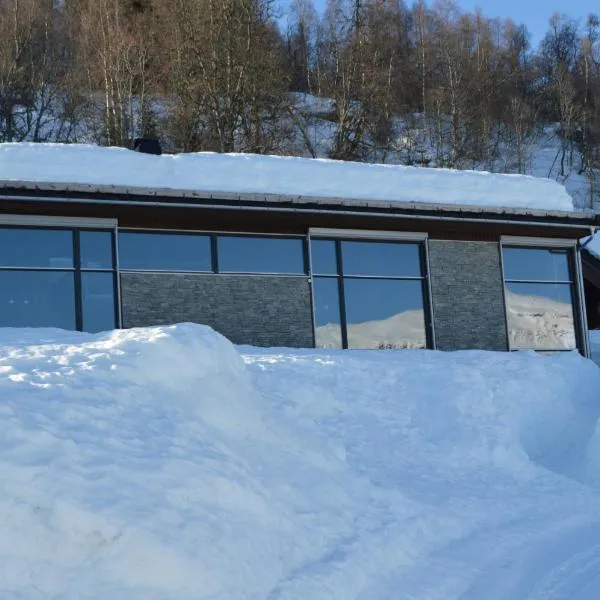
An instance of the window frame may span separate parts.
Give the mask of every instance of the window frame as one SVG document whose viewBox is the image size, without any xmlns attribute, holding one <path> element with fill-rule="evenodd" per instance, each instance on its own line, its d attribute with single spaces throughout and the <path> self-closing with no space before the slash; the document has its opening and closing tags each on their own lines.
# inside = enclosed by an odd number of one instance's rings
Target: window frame
<svg viewBox="0 0 600 600">
<path fill-rule="evenodd" d="M 224 275 L 238 275 L 284 277 L 307 277 L 309 274 L 309 266 L 307 260 L 307 235 L 281 234 L 241 233 L 225 232 L 212 232 L 215 241 L 213 263 L 216 267 L 215 274 Z M 259 271 L 222 271 L 219 258 L 219 246 L 218 242 L 219 238 L 229 238 L 255 238 L 283 240 L 288 239 L 301 241 L 301 250 L 302 272 L 281 272 Z"/>
<path fill-rule="evenodd" d="M 434 319 L 429 259 L 429 238 L 427 233 L 413 232 L 401 232 L 373 230 L 351 230 L 323 228 L 309 228 L 307 240 L 309 253 L 309 266 L 314 346 L 317 347 L 316 334 L 317 330 L 316 315 L 316 306 L 313 282 L 314 278 L 336 280 L 338 285 L 338 295 L 342 349 L 349 349 L 348 342 L 348 329 L 344 280 L 360 280 L 421 281 L 423 300 L 425 344 L 426 349 L 436 349 Z M 419 245 L 419 254 L 421 277 L 407 276 L 392 276 L 344 274 L 342 246 L 343 241 L 361 241 L 375 243 L 383 243 L 414 244 Z M 333 241 L 337 270 L 336 274 L 318 274 L 314 272 L 312 262 L 312 240 Z"/>
<path fill-rule="evenodd" d="M 119 264 L 119 272 L 124 273 L 141 273 L 164 274 L 210 274 L 214 273 L 214 250 L 213 246 L 214 242 L 213 237 L 211 232 L 191 230 L 148 229 L 146 228 L 124 228 L 118 227 L 118 239 L 123 233 L 167 235 L 208 238 L 209 246 L 209 258 L 210 266 L 208 270 L 192 269 L 194 270 L 174 269 L 144 268 L 134 268 L 124 267 Z M 119 257 L 119 261 L 121 260 L 120 249 L 118 245 Z"/>
<path fill-rule="evenodd" d="M 577 350 L 585 357 L 590 357 L 589 339 L 583 292 L 583 279 L 581 263 L 580 245 L 578 240 L 562 238 L 549 238 L 517 236 L 500 236 L 500 260 L 505 317 L 506 334 L 508 351 L 531 350 L 541 353 L 570 352 Z M 508 315 L 507 284 L 512 282 L 517 283 L 529 283 L 569 285 L 571 290 L 574 332 L 575 336 L 575 348 L 515 348 L 511 347 L 510 327 Z M 514 280 L 506 278 L 504 259 L 504 247 L 509 248 L 535 249 L 550 250 L 555 249 L 567 251 L 570 281 L 559 280 Z"/>
<path fill-rule="evenodd" d="M 50 217 L 34 215 L 12 215 L 0 214 L 0 228 L 39 230 L 57 230 L 70 232 L 71 237 L 73 262 L 71 267 L 8 267 L 0 264 L 0 272 L 10 271 L 25 272 L 64 272 L 73 273 L 74 285 L 75 331 L 83 331 L 83 312 L 82 273 L 107 273 L 112 274 L 114 306 L 114 327 L 118 329 L 122 327 L 120 279 L 118 273 L 118 250 L 117 239 L 118 220 L 113 219 L 70 217 Z M 112 256 L 112 268 L 93 268 L 81 267 L 81 260 L 80 233 L 85 231 L 110 233 L 110 241 Z"/>
<path fill-rule="evenodd" d="M 290 234 L 204 230 L 196 230 L 160 228 L 160 229 L 149 228 L 119 227 L 117 233 L 135 233 L 200 236 L 210 238 L 210 260 L 211 266 L 210 270 L 147 269 L 120 268 L 119 271 L 125 273 L 185 274 L 196 275 L 248 276 L 253 277 L 258 276 L 281 277 L 300 277 L 305 278 L 309 276 L 308 246 L 306 234 Z M 219 263 L 219 256 L 218 239 L 223 237 L 285 239 L 296 239 L 301 241 L 302 251 L 303 272 L 290 273 L 257 271 L 221 271 Z"/>
</svg>

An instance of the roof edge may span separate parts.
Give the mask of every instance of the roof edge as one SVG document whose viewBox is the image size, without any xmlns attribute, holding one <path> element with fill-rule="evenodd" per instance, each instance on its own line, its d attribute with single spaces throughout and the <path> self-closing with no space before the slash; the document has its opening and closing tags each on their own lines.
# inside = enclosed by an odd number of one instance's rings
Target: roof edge
<svg viewBox="0 0 600 600">
<path fill-rule="evenodd" d="M 594 211 L 589 209 L 568 211 L 554 210 L 546 210 L 516 207 L 482 206 L 467 204 L 438 203 L 373 200 L 345 197 L 315 196 L 281 194 L 233 192 L 130 186 L 5 180 L 0 180 L 0 198 L 4 195 L 9 196 L 11 192 L 28 192 L 78 194 L 104 194 L 114 196 L 122 196 L 133 198 L 179 199 L 184 200 L 205 201 L 210 200 L 219 201 L 273 204 L 320 205 L 324 207 L 345 207 L 418 212 L 460 213 L 501 216 L 525 216 L 542 219 L 547 218 L 574 221 L 589 221 L 591 225 L 600 223 L 600 215 Z"/>
</svg>

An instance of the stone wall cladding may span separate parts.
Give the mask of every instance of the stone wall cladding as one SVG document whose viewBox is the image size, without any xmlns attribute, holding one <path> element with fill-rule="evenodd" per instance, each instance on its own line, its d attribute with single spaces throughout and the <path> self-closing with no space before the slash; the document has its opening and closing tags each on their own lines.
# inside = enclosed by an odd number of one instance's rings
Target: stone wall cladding
<svg viewBox="0 0 600 600">
<path fill-rule="evenodd" d="M 246 275 L 150 273 L 128 272 L 121 274 L 121 295 L 123 327 L 151 326 L 187 322 L 194 322 L 208 325 L 224 335 L 234 343 L 261 346 L 314 347 L 310 285 L 307 277 Z"/>
<path fill-rule="evenodd" d="M 491 242 L 466 242 L 429 240 L 429 255 L 433 310 L 436 339 L 436 347 L 441 350 L 478 349 L 506 351 L 508 347 L 506 328 L 506 319 L 499 243 Z"/>
</svg>

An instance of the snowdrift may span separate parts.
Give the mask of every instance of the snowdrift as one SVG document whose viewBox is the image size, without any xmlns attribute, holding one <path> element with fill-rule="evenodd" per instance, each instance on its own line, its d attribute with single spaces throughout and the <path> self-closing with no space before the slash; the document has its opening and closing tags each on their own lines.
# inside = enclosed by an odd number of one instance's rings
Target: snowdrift
<svg viewBox="0 0 600 600">
<path fill-rule="evenodd" d="M 394 202 L 450 204 L 531 209 L 573 211 L 573 201 L 564 186 L 553 180 L 522 175 L 508 175 L 477 171 L 467 171 L 347 162 L 323 159 L 242 154 L 195 153 L 157 156 L 142 154 L 115 147 L 106 148 L 89 145 L 76 145 L 29 143 L 2 143 L 0 147 L 0 180 L 68 185 L 79 184 L 171 189 L 194 192 L 267 194 Z"/>
<path fill-rule="evenodd" d="M 208 328 L 191 324 L 89 335 L 50 330 L 0 330 L 0 521 L 0 597 L 4 599 L 219 600 L 385 600 L 403 598 L 458 600 L 540 598 L 600 598 L 600 507 L 598 422 L 600 369 L 575 353 L 547 356 L 532 353 L 313 351 L 265 350 L 234 346 Z"/>
</svg>

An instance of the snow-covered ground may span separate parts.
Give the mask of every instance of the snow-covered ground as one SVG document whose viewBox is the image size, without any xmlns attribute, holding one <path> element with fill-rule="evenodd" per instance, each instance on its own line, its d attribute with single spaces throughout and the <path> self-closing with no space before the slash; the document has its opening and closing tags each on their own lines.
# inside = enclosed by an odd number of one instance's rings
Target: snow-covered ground
<svg viewBox="0 0 600 600">
<path fill-rule="evenodd" d="M 590 345 L 592 355 L 592 359 L 600 366 L 600 330 L 593 330 L 589 332 Z"/>
<path fill-rule="evenodd" d="M 172 600 L 387 600 L 391 598 L 455 600 L 596 600 L 600 595 L 600 402 L 600 369 L 575 353 L 541 356 L 533 353 L 437 352 L 416 350 L 371 352 L 237 348 L 207 328 L 192 324 L 90 335 L 49 330 L 0 330 L 0 598 L 8 600 Z"/>
<path fill-rule="evenodd" d="M 554 210 L 573 210 L 573 203 L 564 186 L 550 179 L 518 175 L 506 175 L 474 171 L 409 167 L 398 165 L 382 165 L 293 157 L 206 153 L 153 156 L 118 148 L 107 148 L 85 145 L 9 143 L 0 145 L 0 180 L 64 184 L 82 184 L 161 188 L 188 191 L 267 194 L 379 201 L 433 203 Z"/>
</svg>

